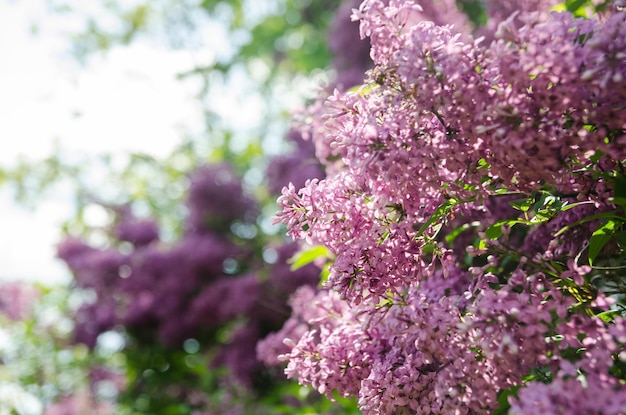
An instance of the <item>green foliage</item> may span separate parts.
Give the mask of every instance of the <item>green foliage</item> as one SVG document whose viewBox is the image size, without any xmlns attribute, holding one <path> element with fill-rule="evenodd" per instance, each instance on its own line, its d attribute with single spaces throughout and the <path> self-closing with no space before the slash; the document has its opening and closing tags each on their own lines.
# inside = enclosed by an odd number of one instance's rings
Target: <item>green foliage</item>
<svg viewBox="0 0 626 415">
<path fill-rule="evenodd" d="M 292 382 L 285 383 L 276 388 L 271 394 L 261 397 L 258 403 L 262 406 L 273 411 L 267 414 L 286 415 L 309 415 L 316 414 L 339 415 L 357 415 L 361 413 L 358 408 L 355 400 L 341 397 L 336 394 L 334 403 L 324 398 L 309 387 L 304 387 Z M 299 403 L 294 405 L 294 401 Z"/>
<path fill-rule="evenodd" d="M 89 374 L 92 368 L 105 368 L 112 373 L 119 372 L 124 362 L 123 356 L 114 349 L 105 347 L 97 349 L 94 353 L 90 353 L 85 346 L 72 344 L 71 339 L 72 322 L 71 317 L 77 298 L 75 293 L 71 293 L 66 287 L 56 287 L 50 288 L 38 285 L 34 288 L 40 293 L 31 305 L 32 312 L 21 320 L 12 320 L 0 313 L 0 336 L 3 340 L 0 349 L 0 383 L 18 386 L 28 393 L 34 403 L 47 406 L 65 397 L 80 393 L 87 393 L 90 387 Z M 116 398 L 112 395 L 92 397 L 103 401 Z"/>
<path fill-rule="evenodd" d="M 599 228 L 594 231 L 589 241 L 588 256 L 589 264 L 593 265 L 594 260 L 597 258 L 601 251 L 608 242 L 615 237 L 618 230 L 621 230 L 622 221 L 612 220 L 608 220 L 602 224 Z"/>
<path fill-rule="evenodd" d="M 201 70 L 228 73 L 236 64 L 260 58 L 273 68 L 273 73 L 308 73 L 314 69 L 323 68 L 328 64 L 329 56 L 326 44 L 326 29 L 340 1 L 336 0 L 309 1 L 305 0 L 281 0 L 277 2 L 240 0 L 205 0 L 199 3 L 173 0 L 143 1 L 130 7 L 117 0 L 102 3 L 102 13 L 117 24 L 104 27 L 99 21 L 98 16 L 89 17 L 86 31 L 73 34 L 74 54 L 84 62 L 93 52 L 107 51 L 119 45 L 127 45 L 141 36 L 151 35 L 160 21 L 168 24 L 167 36 L 173 47 L 184 47 L 191 43 L 196 32 L 207 19 L 224 25 L 233 48 L 227 59 L 222 59 L 213 66 Z M 63 8 L 63 13 L 72 13 L 71 9 Z M 109 26 L 114 26 L 117 30 L 110 30 Z"/>
<path fill-rule="evenodd" d="M 500 391 L 498 395 L 498 407 L 493 411 L 492 415 L 504 415 L 508 414 L 510 409 L 509 398 L 517 396 L 517 393 L 521 387 L 519 386 L 512 386 L 511 388 L 504 390 Z"/>
<path fill-rule="evenodd" d="M 80 165 L 67 163 L 62 150 L 56 142 L 53 152 L 47 157 L 36 162 L 29 160 L 23 156 L 19 157 L 14 166 L 0 166 L 0 186 L 7 185 L 11 187 L 13 191 L 15 200 L 23 205 L 31 208 L 36 206 L 40 199 L 40 196 L 60 181 L 68 177 L 76 177 L 79 187 L 81 183 L 77 176 L 83 167 Z"/>
<path fill-rule="evenodd" d="M 553 7 L 553 10 L 558 11 L 567 11 L 578 17 L 582 17 L 587 18 L 598 13 L 600 13 L 607 9 L 611 4 L 611 0 L 600 2 L 595 2 L 591 0 L 568 0 Z"/>
<path fill-rule="evenodd" d="M 164 348 L 155 342 L 137 346 L 130 344 L 125 347 L 124 352 L 127 362 L 125 367 L 128 385 L 118 399 L 118 405 L 131 413 L 143 414 L 158 413 L 176 415 L 190 414 L 194 410 L 201 409 L 206 406 L 208 397 L 215 393 L 222 372 L 208 369 L 208 360 L 206 356 L 198 355 L 196 351 L 190 351 Z M 189 394 L 196 392 L 199 396 L 196 408 L 189 403 Z"/>
<path fill-rule="evenodd" d="M 487 24 L 488 18 L 484 2 L 479 0 L 457 0 L 457 4 L 462 11 L 467 15 L 472 23 L 477 27 L 483 26 Z"/>
<path fill-rule="evenodd" d="M 198 66 L 180 74 L 181 79 L 195 78 L 203 83 L 197 100 L 206 106 L 205 96 L 216 95 L 221 88 L 232 89 L 236 73 L 243 71 L 249 79 L 254 79 L 250 93 L 259 94 L 267 109 L 266 121 L 254 131 L 242 133 L 235 126 L 226 124 L 209 108 L 205 109 L 207 130 L 202 136 L 185 138 L 169 157 L 159 159 L 143 154 L 133 154 L 123 157 L 104 154 L 95 157 L 69 158 L 62 147 L 57 146 L 52 154 L 44 160 L 21 158 L 12 166 L 0 166 L 0 184 L 11 187 L 17 201 L 33 209 L 43 197 L 61 189 L 72 189 L 75 199 L 75 210 L 64 227 L 65 232 L 80 236 L 90 232 L 84 211 L 92 204 L 116 205 L 133 204 L 140 214 L 156 216 L 169 238 L 181 232 L 178 228 L 187 175 L 196 167 L 207 162 L 224 161 L 234 166 L 237 173 L 247 178 L 248 189 L 267 206 L 274 202 L 261 184 L 262 171 L 267 163 L 268 140 L 275 142 L 277 133 L 286 129 L 288 108 L 281 106 L 283 92 L 298 74 L 309 75 L 312 71 L 326 68 L 330 58 L 326 45 L 326 30 L 340 0 L 309 1 L 291 0 L 253 2 L 245 0 L 206 0 L 200 3 L 174 0 L 142 1 L 130 6 L 114 0 L 97 4 L 106 19 L 95 16 L 84 16 L 62 3 L 52 2 L 51 8 L 61 14 L 76 14 L 77 18 L 87 19 L 87 29 L 81 33 L 75 33 L 71 40 L 78 59 L 83 61 L 96 52 L 103 52 L 129 44 L 142 37 L 162 38 L 153 31 L 160 25 L 166 27 L 166 37 L 182 41 L 170 43 L 170 47 L 189 47 L 202 22 L 213 21 L 225 26 L 231 52 L 206 67 Z M 254 68 L 260 64 L 269 70 L 267 75 L 259 78 Z M 103 26 L 99 20 L 116 23 Z"/>
<path fill-rule="evenodd" d="M 301 268 L 313 262 L 318 259 L 327 259 L 332 258 L 332 253 L 325 246 L 321 245 L 316 245 L 297 253 L 290 261 L 291 267 L 292 270 L 296 270 Z"/>
</svg>

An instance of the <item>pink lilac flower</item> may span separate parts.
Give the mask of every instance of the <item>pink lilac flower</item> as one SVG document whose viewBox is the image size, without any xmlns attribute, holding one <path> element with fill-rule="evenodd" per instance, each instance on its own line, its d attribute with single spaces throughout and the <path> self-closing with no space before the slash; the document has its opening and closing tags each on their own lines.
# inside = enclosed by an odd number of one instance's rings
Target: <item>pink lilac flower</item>
<svg viewBox="0 0 626 415">
<path fill-rule="evenodd" d="M 370 37 L 375 68 L 369 72 L 365 87 L 348 92 L 334 91 L 323 108 L 318 103 L 310 110 L 307 134 L 316 143 L 316 154 L 328 169 L 326 179 L 308 181 L 304 187 L 285 186 L 278 201 L 281 211 L 275 216 L 293 238 L 327 247 L 334 256 L 326 288 L 336 291 L 322 294 L 307 303 L 281 334 L 289 335 L 286 374 L 324 393 L 357 396 L 362 413 L 486 414 L 500 406 L 498 393 L 519 390 L 519 402 L 512 395 L 511 406 L 520 413 L 567 413 L 568 406 L 550 397 L 565 385 L 580 389 L 570 378 L 577 370 L 595 385 L 589 391 L 608 390 L 606 403 L 582 407 L 594 413 L 618 413 L 624 409 L 621 399 L 611 396 L 624 388 L 613 366 L 622 341 L 623 320 L 616 318 L 611 325 L 587 314 L 594 298 L 602 299 L 588 283 L 590 268 L 581 264 L 579 254 L 586 249 L 597 222 L 580 220 L 591 215 L 616 209 L 611 200 L 616 175 L 623 174 L 625 156 L 624 43 L 625 13 L 616 7 L 598 19 L 577 19 L 567 13 L 548 13 L 551 2 L 533 2 L 539 13 L 507 13 L 508 3 L 494 3 L 488 10 L 500 25 L 487 43 L 421 18 L 428 12 L 413 2 L 367 0 L 353 14 L 361 21 L 361 35 Z M 587 202 L 536 225 L 539 206 L 515 212 L 491 202 L 507 192 L 526 198 L 542 192 L 560 195 L 562 202 Z M 438 232 L 447 226 L 468 226 L 482 243 L 470 246 L 466 257 L 461 249 L 450 249 Z M 523 226 L 501 228 L 501 237 L 490 238 L 485 233 L 498 219 L 518 217 Z M 546 372 L 547 387 L 527 379 Z M 534 393 L 546 404 L 531 406 Z M 608 246 L 601 254 L 610 257 L 616 248 Z M 263 354 L 280 348 L 263 347 Z"/>
<path fill-rule="evenodd" d="M 20 281 L 11 281 L 0 284 L 0 312 L 10 319 L 16 321 L 23 320 L 29 317 L 32 313 L 32 308 L 39 297 L 40 293 L 36 287 Z"/>
</svg>

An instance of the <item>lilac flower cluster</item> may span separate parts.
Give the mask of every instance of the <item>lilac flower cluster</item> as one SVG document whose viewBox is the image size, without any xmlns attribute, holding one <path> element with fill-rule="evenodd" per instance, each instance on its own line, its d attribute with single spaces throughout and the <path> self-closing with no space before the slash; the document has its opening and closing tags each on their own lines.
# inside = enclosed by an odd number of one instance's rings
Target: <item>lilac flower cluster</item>
<svg viewBox="0 0 626 415">
<path fill-rule="evenodd" d="M 19 321 L 28 318 L 32 313 L 32 308 L 36 301 L 40 297 L 40 292 L 36 287 L 29 284 L 18 281 L 9 281 L 0 283 L 0 314 L 5 316 L 14 321 Z"/>
<path fill-rule="evenodd" d="M 611 326 L 602 323 L 601 319 L 584 319 L 579 314 L 567 321 L 560 324 L 559 331 L 563 335 L 558 347 L 563 350 L 578 351 L 579 355 L 574 362 L 564 360 L 558 361 L 559 367 L 553 369 L 558 374 L 550 384 L 534 380 L 521 390 L 519 399 L 512 402 L 512 414 L 544 413 L 549 414 L 569 413 L 574 414 L 623 414 L 626 407 L 626 387 L 623 381 L 606 373 L 613 369 L 615 362 L 623 367 L 626 362 L 626 320 L 622 317 L 616 318 Z M 596 302 L 596 305 L 607 305 L 606 299 Z"/>
<path fill-rule="evenodd" d="M 205 231 L 227 231 L 235 220 L 245 220 L 249 221 L 256 217 L 256 203 L 253 199 L 244 196 L 241 181 L 236 177 L 227 163 L 223 163 L 198 169 L 192 176 L 190 181 L 188 206 L 189 210 L 188 225 L 190 233 L 201 233 Z"/>
<path fill-rule="evenodd" d="M 626 146 L 626 12 L 617 3 L 599 18 L 579 19 L 568 13 L 509 13 L 507 2 L 495 2 L 487 8 L 495 23 L 491 42 L 473 38 L 459 21 L 438 23 L 433 13 L 411 1 L 365 0 L 353 14 L 361 23 L 361 34 L 370 38 L 375 67 L 359 91 L 334 92 L 321 107 L 318 102 L 308 115 L 318 118 L 306 125 L 306 136 L 316 143 L 316 154 L 327 167 L 328 178 L 309 180 L 303 188 L 284 187 L 276 220 L 285 224 L 291 237 L 327 247 L 334 257 L 325 290 L 316 295 L 300 290 L 292 299 L 294 314 L 277 336 L 287 338 L 285 348 L 262 344 L 258 352 L 269 363 L 279 358 L 288 361 L 286 373 L 328 395 L 357 396 L 363 414 L 484 414 L 510 404 L 514 414 L 587 413 L 620 414 L 626 411 L 624 359 L 626 328 L 618 310 L 588 282 L 591 267 L 579 263 L 599 222 L 592 215 L 617 209 L 612 200 L 616 176 L 625 174 Z M 562 201 L 582 204 L 569 210 L 544 212 L 540 202 L 513 210 L 510 196 L 532 198 L 545 192 Z M 490 227 L 502 218 L 514 218 L 520 226 Z M 593 393 L 601 399 L 591 404 L 579 401 Z M 603 256 L 621 251 L 606 247 Z M 466 252 L 452 243 L 465 241 Z M 532 2 L 548 8 L 551 2 Z M 613 317 L 597 317 L 603 311 Z M 470 238 L 457 238 L 464 231 Z"/>
<path fill-rule="evenodd" d="M 293 272 L 285 262 L 295 251 L 293 244 L 278 248 L 279 257 L 274 268 L 265 263 L 252 249 L 244 246 L 230 230 L 231 224 L 239 221 L 244 223 L 256 220 L 257 209 L 256 202 L 245 194 L 239 180 L 225 163 L 201 168 L 191 176 L 187 204 L 189 213 L 181 240 L 167 244 L 159 239 L 156 222 L 134 218 L 126 211 L 113 231 L 113 238 L 110 247 L 97 248 L 73 237 L 59 244 L 58 254 L 74 273 L 76 287 L 95 294 L 94 298 L 80 307 L 75 316 L 75 340 L 91 347 L 95 346 L 99 335 L 105 331 L 122 328 L 139 345 L 161 344 L 170 348 L 180 348 L 186 339 L 196 339 L 205 348 L 214 348 L 213 367 L 228 367 L 239 383 L 250 386 L 262 366 L 255 356 L 256 342 L 272 330 L 278 329 L 290 312 L 285 301 L 298 285 L 317 284 L 319 269 L 312 265 Z M 221 330 L 231 334 L 215 344 L 216 333 Z"/>
<path fill-rule="evenodd" d="M 446 200 L 490 197 L 492 184 L 527 193 L 548 185 L 560 192 L 589 191 L 587 178 L 577 173 L 575 166 L 590 165 L 594 154 L 608 154 L 612 160 L 624 160 L 624 135 L 605 141 L 607 131 L 621 131 L 623 124 L 623 105 L 614 100 L 623 97 L 624 84 L 605 83 L 601 93 L 596 77 L 581 81 L 585 74 L 571 73 L 571 68 L 590 68 L 603 73 L 625 72 L 624 60 L 618 59 L 626 48 L 618 32 L 625 29 L 623 13 L 617 13 L 604 23 L 569 18 L 564 13 L 543 24 L 529 24 L 523 32 L 524 39 L 499 40 L 487 48 L 462 43 L 450 29 L 422 21 L 407 31 L 405 17 L 419 10 L 418 6 L 387 7 L 381 12 L 382 2 L 364 2 L 361 10 L 364 31 L 371 34 L 375 50 L 377 38 L 384 49 L 374 53 L 383 74 L 372 80 L 371 90 L 362 93 L 336 94 L 328 99 L 333 112 L 327 121 L 325 142 L 329 136 L 347 168 L 328 180 L 312 182 L 298 193 L 295 188 L 287 189 L 279 201 L 284 210 L 279 216 L 290 227 L 290 235 L 326 245 L 339 256 L 331 277 L 338 288 L 353 278 L 353 269 L 342 265 L 349 262 L 357 269 L 372 268 L 398 283 L 409 274 L 419 273 L 421 266 L 416 259 L 415 225 L 426 221 Z M 596 38 L 615 45 L 612 58 L 578 62 L 577 58 L 596 54 Z M 553 52 L 550 62 L 533 54 L 534 66 L 524 63 L 531 51 L 548 50 L 551 43 L 553 50 L 572 50 L 572 62 Z M 393 250 L 404 252 L 407 261 L 397 261 L 400 268 L 405 263 L 410 269 L 400 275 L 383 258 L 391 257 L 396 260 L 404 255 L 393 255 Z M 379 295 L 389 288 L 384 284 L 371 292 Z M 588 125 L 601 126 L 596 132 L 589 131 Z M 554 69 L 542 75 L 536 68 Z M 593 188 L 601 190 L 603 184 L 596 181 Z M 578 40 L 585 36 L 591 39 L 585 43 Z M 545 100 L 557 102 L 546 107 Z M 357 289 L 362 287 L 356 275 Z M 539 49 L 538 42 L 548 43 Z"/>
</svg>

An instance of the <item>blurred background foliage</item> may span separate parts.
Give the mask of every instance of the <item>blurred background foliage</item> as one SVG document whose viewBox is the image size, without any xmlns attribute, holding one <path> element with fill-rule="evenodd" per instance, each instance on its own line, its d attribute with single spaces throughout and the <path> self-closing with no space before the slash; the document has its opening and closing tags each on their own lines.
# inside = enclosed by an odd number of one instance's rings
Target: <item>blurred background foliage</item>
<svg viewBox="0 0 626 415">
<path fill-rule="evenodd" d="M 163 160 L 147 154 L 128 154 L 122 157 L 106 154 L 82 159 L 70 156 L 58 144 L 53 153 L 44 159 L 19 158 L 13 166 L 0 166 L 0 183 L 11 188 L 16 200 L 25 206 L 35 208 L 45 195 L 62 187 L 70 187 L 75 197 L 75 212 L 66 224 L 65 231 L 79 236 L 89 231 L 84 219 L 85 208 L 95 203 L 132 203 L 141 215 L 157 216 L 170 235 L 174 236 L 180 231 L 175 225 L 180 219 L 180 202 L 185 193 L 187 174 L 200 164 L 217 161 L 228 161 L 244 179 L 244 184 L 262 200 L 272 203 L 264 189 L 264 172 L 268 157 L 289 150 L 284 138 L 289 124 L 290 112 L 331 76 L 329 72 L 330 55 L 326 43 L 328 26 L 340 1 L 336 0 L 306 0 L 250 1 L 240 0 L 208 1 L 172 0 L 138 1 L 102 0 L 95 9 L 83 10 L 59 0 L 46 0 L 49 8 L 55 13 L 77 16 L 86 21 L 83 31 L 69 32 L 68 37 L 75 59 L 86 65 L 93 56 L 104 56 L 113 49 L 139 42 L 145 42 L 175 50 L 201 51 L 207 48 L 206 37 L 215 37 L 225 42 L 212 58 L 178 74 L 180 80 L 193 80 L 198 87 L 196 99 L 205 115 L 205 132 L 201 134 L 181 134 L 180 145 Z M 228 94 L 254 98 L 262 112 L 254 117 L 257 121 L 252 127 L 243 129 L 223 119 L 219 113 L 220 99 Z"/>
</svg>

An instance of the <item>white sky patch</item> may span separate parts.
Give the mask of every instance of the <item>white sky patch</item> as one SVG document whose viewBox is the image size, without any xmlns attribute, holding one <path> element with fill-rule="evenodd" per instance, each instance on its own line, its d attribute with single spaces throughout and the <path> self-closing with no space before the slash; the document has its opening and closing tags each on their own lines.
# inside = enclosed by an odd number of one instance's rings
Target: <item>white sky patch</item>
<svg viewBox="0 0 626 415">
<path fill-rule="evenodd" d="M 15 205 L 6 189 L 0 189 L 0 203 L 2 210 L 0 217 L 0 281 L 18 279 L 28 281 L 39 281 L 45 284 L 50 285 L 69 282 L 70 278 L 67 269 L 61 261 L 55 259 L 56 253 L 56 243 L 59 238 L 60 225 L 71 211 L 65 201 L 46 201 L 40 205 L 36 211 L 29 211 Z"/>
<path fill-rule="evenodd" d="M 156 157 L 167 156 L 186 134 L 202 134 L 205 129 L 201 103 L 193 97 L 200 88 L 194 82 L 176 80 L 176 75 L 197 65 L 210 65 L 216 57 L 210 49 L 172 51 L 163 46 L 138 42 L 126 47 L 114 48 L 105 55 L 92 56 L 83 68 L 69 57 L 67 33 L 79 31 L 83 23 L 71 14 L 51 14 L 46 10 L 45 1 L 14 1 L 0 0 L 0 166 L 10 167 L 20 155 L 35 161 L 50 155 L 57 139 L 64 152 L 89 156 L 104 153 L 122 154 L 130 151 L 147 153 Z M 72 214 L 71 195 L 59 194 L 45 199 L 34 212 L 22 209 L 14 204 L 7 189 L 0 189 L 0 280 L 21 279 L 49 282 L 68 281 L 67 269 L 54 256 L 60 233 L 60 224 Z M 38 33 L 34 36 L 28 32 L 33 22 L 38 22 Z"/>
<path fill-rule="evenodd" d="M 233 53 L 232 42 L 242 42 L 244 38 L 229 38 L 223 23 L 197 14 L 197 30 L 193 38 L 194 49 L 172 50 L 149 36 L 140 37 L 129 46 L 116 47 L 104 54 L 91 54 L 83 67 L 70 56 L 69 34 L 83 32 L 86 27 L 86 16 L 98 16 L 98 24 L 115 31 L 116 23 L 98 1 L 68 0 L 72 13 L 58 13 L 49 11 L 46 0 L 11 1 L 0 0 L 0 167 L 11 167 L 20 156 L 35 161 L 50 156 L 57 141 L 63 154 L 73 160 L 109 152 L 115 160 L 123 159 L 128 152 L 141 152 L 160 158 L 169 155 L 185 135 L 203 138 L 206 132 L 204 109 L 214 110 L 221 118 L 221 122 L 239 132 L 240 136 L 254 139 L 256 131 L 272 117 L 262 98 L 253 91 L 255 80 L 246 79 L 246 73 L 234 71 L 230 85 L 211 85 L 211 95 L 200 101 L 195 95 L 202 89 L 198 78 L 189 77 L 182 81 L 176 76 L 195 67 L 205 67 Z M 73 209 L 71 192 L 59 192 L 45 197 L 34 212 L 14 205 L 9 189 L 0 188 L 0 280 L 19 279 L 53 283 L 69 281 L 69 275 L 64 265 L 54 258 L 62 222 L 71 217 Z M 284 85 L 279 92 L 282 106 L 297 107 L 304 86 L 318 85 L 320 80 L 315 76 Z M 249 7 L 249 18 L 260 18 L 271 11 L 271 2 L 264 2 L 265 6 Z M 258 61 L 252 75 L 262 79 L 270 69 Z M 284 133 L 279 129 L 269 147 L 278 149 Z M 133 6 L 134 0 L 121 0 L 125 7 Z M 163 28 L 156 25 L 156 39 Z M 36 26 L 36 35 L 29 33 Z"/>
<path fill-rule="evenodd" d="M 18 38 L 23 47 L 17 48 L 12 44 L 4 51 L 5 44 L 0 44 L 0 55 L 8 65 L 0 65 L 0 111 L 3 120 L 0 124 L 0 137 L 2 144 L 0 163 L 7 164 L 17 154 L 25 154 L 32 158 L 43 157 L 51 152 L 53 139 L 58 139 L 64 148 L 82 150 L 88 153 L 142 151 L 157 156 L 168 155 L 180 140 L 184 130 L 197 133 L 202 129 L 202 112 L 192 98 L 196 90 L 193 85 L 176 80 L 175 74 L 191 67 L 193 63 L 189 52 L 150 48 L 140 44 L 113 50 L 104 57 L 93 59 L 87 68 L 81 69 L 65 63 L 54 56 L 46 55 L 48 48 L 45 34 L 34 38 L 14 36 L 2 23 L 6 15 L 0 12 L 0 39 Z"/>
</svg>

